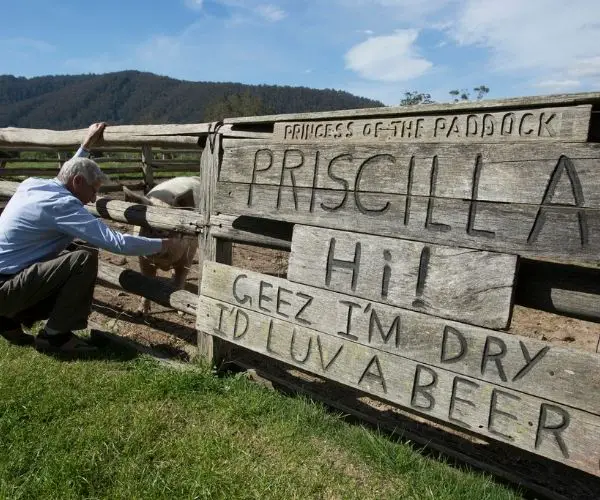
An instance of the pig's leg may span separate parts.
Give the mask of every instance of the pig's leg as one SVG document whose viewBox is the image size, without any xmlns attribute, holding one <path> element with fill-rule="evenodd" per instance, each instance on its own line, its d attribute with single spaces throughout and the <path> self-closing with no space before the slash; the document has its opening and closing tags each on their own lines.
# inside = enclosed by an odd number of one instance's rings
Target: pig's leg
<svg viewBox="0 0 600 500">
<path fill-rule="evenodd" d="M 188 275 L 191 262 L 184 258 L 175 264 L 173 270 L 173 278 L 174 284 L 177 289 L 184 289 L 187 276 Z M 179 316 L 183 315 L 182 311 L 178 311 Z"/>
<path fill-rule="evenodd" d="M 141 256 L 139 259 L 140 270 L 142 275 L 154 278 L 157 273 L 157 268 L 147 259 Z M 150 300 L 146 298 L 142 297 L 140 304 L 137 310 L 137 314 L 145 315 L 150 312 Z"/>
</svg>

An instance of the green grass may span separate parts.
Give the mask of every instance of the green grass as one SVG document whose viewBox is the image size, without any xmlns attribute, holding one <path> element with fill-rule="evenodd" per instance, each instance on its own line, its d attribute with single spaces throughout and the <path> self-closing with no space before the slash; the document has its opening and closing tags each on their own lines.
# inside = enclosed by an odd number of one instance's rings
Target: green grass
<svg viewBox="0 0 600 500">
<path fill-rule="evenodd" d="M 106 360 L 63 362 L 39 354 L 30 348 L 14 347 L 0 339 L 0 498 L 32 498 L 228 498 L 296 498 L 515 499 L 518 494 L 481 473 L 452 467 L 439 460 L 426 458 L 411 448 L 377 432 L 350 424 L 311 401 L 282 395 L 251 383 L 241 375 L 218 377 L 204 366 L 187 372 L 172 371 L 146 359 L 122 360 L 113 354 Z"/>
</svg>

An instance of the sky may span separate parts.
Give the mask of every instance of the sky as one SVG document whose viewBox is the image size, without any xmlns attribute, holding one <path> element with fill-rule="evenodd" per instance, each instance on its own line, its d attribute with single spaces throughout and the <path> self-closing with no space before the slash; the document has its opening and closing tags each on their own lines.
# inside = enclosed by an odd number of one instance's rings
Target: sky
<svg viewBox="0 0 600 500">
<path fill-rule="evenodd" d="M 428 92 L 438 102 L 450 101 L 450 89 L 471 89 L 482 84 L 490 87 L 489 98 L 600 90 L 600 0 L 357 0 L 119 0 L 88 2 L 69 0 L 2 0 L 2 29 L 0 33 L 0 74 L 30 77 L 45 75 L 102 73 L 132 69 L 192 81 L 210 81 L 331 88 L 382 101 L 385 105 L 396 105 L 408 91 Z"/>
</svg>

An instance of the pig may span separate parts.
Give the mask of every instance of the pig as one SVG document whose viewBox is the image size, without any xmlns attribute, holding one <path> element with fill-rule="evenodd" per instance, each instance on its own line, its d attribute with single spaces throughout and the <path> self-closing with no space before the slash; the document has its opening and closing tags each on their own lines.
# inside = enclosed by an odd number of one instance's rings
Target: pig
<svg viewBox="0 0 600 500">
<path fill-rule="evenodd" d="M 174 237 L 181 237 L 183 245 L 175 254 L 161 254 L 139 257 L 139 262 L 141 273 L 146 276 L 155 277 L 157 269 L 166 270 L 173 269 L 173 278 L 175 286 L 179 289 L 183 288 L 198 247 L 198 240 L 196 236 L 184 235 L 173 231 L 157 230 L 141 227 L 135 227 L 135 233 L 141 236 L 161 238 Z M 199 190 L 200 182 L 200 177 L 177 177 L 160 183 L 150 190 L 145 196 L 135 193 L 124 187 L 125 201 L 140 203 L 149 206 L 175 208 L 185 207 L 198 208 L 199 204 L 196 194 Z M 143 315 L 150 313 L 150 299 L 142 298 L 137 313 Z"/>
</svg>

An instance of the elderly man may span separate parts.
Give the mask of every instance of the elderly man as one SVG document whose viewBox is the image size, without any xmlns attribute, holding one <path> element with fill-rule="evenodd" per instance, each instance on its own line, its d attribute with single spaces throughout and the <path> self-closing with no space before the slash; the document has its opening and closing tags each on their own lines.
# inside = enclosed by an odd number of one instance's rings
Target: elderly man
<svg viewBox="0 0 600 500">
<path fill-rule="evenodd" d="M 89 149 L 101 139 L 106 124 L 98 123 L 90 126 L 86 137 L 74 157 L 63 165 L 57 177 L 51 180 L 30 178 L 22 182 L 0 216 L 0 335 L 17 345 L 34 344 L 37 350 L 44 352 L 71 354 L 94 352 L 95 348 L 74 334 L 73 330 L 85 329 L 90 312 L 98 266 L 97 250 L 83 248 L 61 254 L 75 238 L 112 252 L 128 255 L 147 255 L 174 251 L 180 244 L 178 240 L 149 238 L 129 235 L 115 231 L 86 211 L 84 204 L 95 201 L 101 183 L 107 179 L 96 163 L 89 159 Z M 45 328 L 35 338 L 22 332 L 21 325 L 30 327 L 35 321 L 48 318 Z"/>
</svg>

